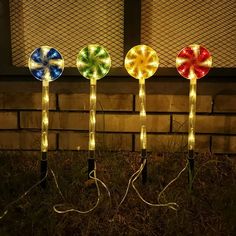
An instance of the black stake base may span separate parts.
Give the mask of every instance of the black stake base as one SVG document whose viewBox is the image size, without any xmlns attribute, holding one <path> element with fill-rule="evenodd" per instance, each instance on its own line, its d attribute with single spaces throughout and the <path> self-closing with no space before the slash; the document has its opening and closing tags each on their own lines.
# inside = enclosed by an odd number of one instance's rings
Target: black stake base
<svg viewBox="0 0 236 236">
<path fill-rule="evenodd" d="M 47 173 L 47 152 L 42 152 L 41 166 L 40 173 L 40 180 L 43 180 L 40 185 L 41 185 L 41 187 L 45 189 L 46 187 L 46 182 L 47 182 L 45 177 Z"/>
<path fill-rule="evenodd" d="M 191 191 L 193 187 L 192 185 L 194 173 L 194 152 L 193 150 L 189 150 L 188 157 L 189 165 L 188 178 L 189 188 Z"/>
<path fill-rule="evenodd" d="M 90 176 L 89 176 L 92 170 L 93 171 L 95 168 L 95 152 L 93 151 L 89 151 L 88 166 L 88 179 L 90 179 Z M 94 177 L 94 173 L 93 173 L 90 175 Z"/>
<path fill-rule="evenodd" d="M 144 184 L 144 186 L 147 182 L 147 161 L 146 162 L 146 163 L 143 169 L 142 174 L 142 184 Z M 142 149 L 141 153 L 142 163 L 143 163 L 145 159 L 147 160 L 147 152 L 146 149 Z"/>
</svg>

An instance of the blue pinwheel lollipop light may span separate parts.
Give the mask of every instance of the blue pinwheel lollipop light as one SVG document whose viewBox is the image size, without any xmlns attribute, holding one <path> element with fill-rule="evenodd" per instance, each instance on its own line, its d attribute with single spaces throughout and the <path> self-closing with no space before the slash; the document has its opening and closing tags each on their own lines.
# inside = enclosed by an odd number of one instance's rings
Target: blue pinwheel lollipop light
<svg viewBox="0 0 236 236">
<path fill-rule="evenodd" d="M 46 80 L 50 82 L 55 80 L 60 77 L 64 69 L 64 60 L 61 54 L 55 49 L 51 47 L 47 46 L 43 46 L 35 49 L 30 56 L 28 63 L 28 66 L 31 73 L 36 79 L 41 81 Z"/>
<path fill-rule="evenodd" d="M 48 140 L 49 115 L 49 82 L 53 81 L 60 77 L 64 69 L 64 61 L 62 55 L 55 49 L 51 47 L 47 46 L 43 46 L 35 49 L 29 57 L 28 66 L 31 73 L 36 79 L 42 81 L 42 111 L 41 134 L 41 155 L 42 153 L 41 160 L 41 183 L 44 188 L 46 183 L 47 165 Z"/>
</svg>

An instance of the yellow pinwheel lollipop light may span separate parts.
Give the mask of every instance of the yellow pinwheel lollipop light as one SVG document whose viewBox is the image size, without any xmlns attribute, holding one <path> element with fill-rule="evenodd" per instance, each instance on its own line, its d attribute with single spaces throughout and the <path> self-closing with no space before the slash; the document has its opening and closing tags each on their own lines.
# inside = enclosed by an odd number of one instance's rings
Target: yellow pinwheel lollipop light
<svg viewBox="0 0 236 236">
<path fill-rule="evenodd" d="M 154 75 L 154 74 L 158 68 L 159 64 L 159 59 L 156 52 L 151 47 L 144 45 L 137 45 L 129 50 L 126 56 L 125 61 L 125 67 L 128 73 L 134 78 L 139 80 L 139 92 L 140 114 L 140 124 L 141 128 L 140 133 L 140 144 L 142 155 L 143 162 L 146 159 L 147 140 L 146 129 L 146 100 L 145 83 L 145 79 L 149 78 Z M 145 164 L 143 174 L 143 181 L 145 184 L 147 176 L 146 171 L 147 166 Z"/>
<path fill-rule="evenodd" d="M 151 47 L 144 45 L 138 45 L 130 49 L 126 56 L 125 61 L 125 67 L 128 73 L 133 77 L 137 79 L 145 79 L 149 78 L 155 73 L 158 68 L 159 64 L 159 59 L 156 52 Z"/>
</svg>

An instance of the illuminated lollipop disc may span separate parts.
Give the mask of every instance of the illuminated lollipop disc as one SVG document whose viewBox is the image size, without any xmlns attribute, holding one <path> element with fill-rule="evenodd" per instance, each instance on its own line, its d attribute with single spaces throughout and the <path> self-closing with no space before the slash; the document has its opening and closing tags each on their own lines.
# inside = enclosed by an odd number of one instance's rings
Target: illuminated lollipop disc
<svg viewBox="0 0 236 236">
<path fill-rule="evenodd" d="M 199 79 L 205 76 L 209 71 L 212 65 L 212 58 L 210 52 L 205 48 L 203 46 L 194 44 L 189 46 L 182 49 L 177 56 L 176 61 L 176 67 L 179 73 L 185 78 L 190 79 L 194 77 L 198 79 Z"/>
<path fill-rule="evenodd" d="M 31 73 L 35 78 L 41 81 L 45 80 L 52 81 L 53 81 L 60 77 L 64 69 L 64 60 L 61 54 L 55 49 L 51 47 L 47 46 L 43 46 L 35 49 L 30 56 L 28 63 L 28 66 Z"/>
<path fill-rule="evenodd" d="M 152 48 L 145 45 L 137 45 L 129 50 L 125 58 L 125 67 L 128 73 L 133 77 L 137 79 L 146 79 L 152 76 L 156 71 L 159 65 L 159 59 L 156 52 Z"/>
<path fill-rule="evenodd" d="M 97 80 L 102 78 L 109 72 L 111 65 L 111 59 L 106 49 L 101 46 L 97 45 L 88 45 L 80 51 L 77 57 L 76 63 L 78 69 L 82 76 L 88 79 L 95 79 Z"/>
</svg>

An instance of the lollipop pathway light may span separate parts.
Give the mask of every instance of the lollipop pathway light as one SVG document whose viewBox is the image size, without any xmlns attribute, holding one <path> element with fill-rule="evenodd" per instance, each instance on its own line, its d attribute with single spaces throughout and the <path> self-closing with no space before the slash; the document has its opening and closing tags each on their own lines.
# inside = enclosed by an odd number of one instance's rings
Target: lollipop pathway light
<svg viewBox="0 0 236 236">
<path fill-rule="evenodd" d="M 162 203 L 161 198 L 168 187 L 177 180 L 187 167 L 188 163 L 185 166 L 178 174 L 174 179 L 170 181 L 158 195 L 158 203 L 152 203 L 148 201 L 143 197 L 135 186 L 135 182 L 139 177 L 142 173 L 142 180 L 145 185 L 147 178 L 147 155 L 146 150 L 147 146 L 146 123 L 146 119 L 145 84 L 145 80 L 153 75 L 156 71 L 159 65 L 159 60 L 157 55 L 155 51 L 151 48 L 147 46 L 143 45 L 139 45 L 132 48 L 127 54 L 125 60 L 125 67 L 129 74 L 133 77 L 139 80 L 139 91 L 140 113 L 140 124 L 141 122 L 140 141 L 142 161 L 139 169 L 130 177 L 125 193 L 122 199 L 117 208 L 117 213 L 119 208 L 125 200 L 131 185 L 137 194 L 140 199 L 146 204 L 153 207 L 167 207 L 175 211 L 179 207 L 177 203 L 173 202 Z"/>
<path fill-rule="evenodd" d="M 140 135 L 140 142 L 142 162 L 147 158 L 147 145 L 146 122 L 146 97 L 145 84 L 145 80 L 151 77 L 156 71 L 159 65 L 159 59 L 156 52 L 152 48 L 145 45 L 137 45 L 129 50 L 125 58 L 125 67 L 128 73 L 134 78 L 139 80 L 139 93 L 140 115 L 140 128 L 141 126 Z M 144 167 L 142 174 L 143 182 L 144 184 L 147 179 L 147 163 Z"/>
<path fill-rule="evenodd" d="M 106 49 L 101 46 L 97 45 L 88 45 L 82 49 L 79 53 L 77 57 L 77 62 L 76 60 L 77 67 L 82 76 L 90 80 L 90 102 L 89 125 L 89 143 L 88 147 L 89 151 L 88 166 L 88 178 L 91 171 L 95 170 L 95 150 L 96 142 L 95 144 L 96 120 L 96 85 L 97 81 L 105 76 L 109 72 L 111 65 L 111 59 Z"/>
<path fill-rule="evenodd" d="M 96 209 L 101 199 L 101 192 L 99 187 L 99 183 L 105 188 L 107 192 L 110 200 L 110 194 L 109 190 L 105 184 L 97 177 L 96 173 L 95 150 L 96 144 L 95 140 L 96 122 L 96 85 L 97 81 L 105 76 L 109 72 L 111 65 L 111 60 L 109 55 L 106 50 L 102 47 L 98 45 L 88 45 L 81 50 L 78 54 L 76 60 L 77 67 L 81 75 L 86 78 L 90 80 L 90 102 L 89 125 L 89 143 L 88 147 L 89 151 L 88 164 L 88 179 L 94 180 L 97 190 L 97 200 L 95 204 L 91 208 L 87 210 L 81 210 L 74 208 L 66 208 L 65 204 L 60 204 L 54 205 L 53 209 L 56 213 L 63 214 L 70 212 L 75 212 L 81 214 L 87 214 L 91 212 Z M 53 173 L 55 183 L 60 194 L 64 201 L 65 199 L 59 187 L 55 174 Z"/>
<path fill-rule="evenodd" d="M 194 44 L 182 49 L 177 56 L 176 61 L 176 67 L 180 75 L 185 78 L 190 80 L 189 103 L 189 112 L 188 135 L 188 149 L 189 171 L 189 182 L 190 190 L 192 187 L 192 181 L 194 173 L 194 160 L 195 138 L 195 131 L 196 109 L 196 100 L 197 96 L 196 92 L 197 88 L 197 80 L 205 76 L 209 71 L 212 65 L 212 58 L 210 53 L 207 49 L 200 45 Z"/>
<path fill-rule="evenodd" d="M 28 66 L 31 73 L 37 80 L 42 81 L 42 111 L 41 134 L 41 151 L 42 155 L 41 160 L 41 180 L 45 177 L 47 170 L 47 163 L 48 141 L 48 136 L 49 114 L 49 82 L 56 80 L 60 77 L 64 69 L 64 61 L 62 55 L 55 49 L 51 47 L 47 46 L 43 46 L 35 49 L 30 56 L 28 63 Z M 45 188 L 46 180 L 42 182 L 42 186 Z"/>
</svg>

